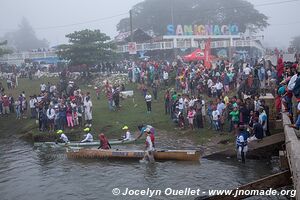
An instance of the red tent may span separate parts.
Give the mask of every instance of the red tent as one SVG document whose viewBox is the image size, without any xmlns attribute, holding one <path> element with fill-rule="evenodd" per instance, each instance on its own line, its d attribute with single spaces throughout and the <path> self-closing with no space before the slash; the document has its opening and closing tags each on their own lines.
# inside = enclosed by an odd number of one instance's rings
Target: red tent
<svg viewBox="0 0 300 200">
<path fill-rule="evenodd" d="M 183 59 L 185 62 L 198 61 L 203 60 L 204 62 L 204 66 L 208 68 L 212 67 L 211 66 L 211 61 L 212 61 L 214 56 L 211 55 L 211 39 L 209 38 L 205 43 L 205 48 L 203 52 L 200 48 L 199 50 L 199 48 L 195 50 L 195 51 L 190 54 L 183 57 Z"/>
<path fill-rule="evenodd" d="M 197 49 L 190 54 L 184 56 L 183 59 L 186 62 L 196 61 L 205 60 L 205 56 L 204 51 L 201 50 L 201 49 Z"/>
</svg>

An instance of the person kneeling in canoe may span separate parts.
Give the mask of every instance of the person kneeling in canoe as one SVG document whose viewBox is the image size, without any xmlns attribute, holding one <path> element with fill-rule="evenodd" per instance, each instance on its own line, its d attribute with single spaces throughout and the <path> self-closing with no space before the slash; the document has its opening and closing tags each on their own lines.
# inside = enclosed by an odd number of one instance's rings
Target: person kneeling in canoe
<svg viewBox="0 0 300 200">
<path fill-rule="evenodd" d="M 98 149 L 111 149 L 111 145 L 110 145 L 108 140 L 104 134 L 102 132 L 100 135 L 99 133 L 100 147 L 99 145 Z"/>
<path fill-rule="evenodd" d="M 83 131 L 88 134 L 85 135 L 85 139 L 81 141 L 81 143 L 88 142 L 93 142 L 93 135 L 89 132 L 91 132 L 91 128 L 87 127 L 86 128 L 85 127 Z"/>
<path fill-rule="evenodd" d="M 58 129 L 57 134 L 60 134 L 60 138 L 56 140 L 56 143 L 67 143 L 65 144 L 69 143 L 68 137 L 64 134 L 63 130 L 59 130 Z"/>
<path fill-rule="evenodd" d="M 128 126 L 125 126 L 121 129 L 127 132 L 124 134 L 126 135 L 122 136 L 124 142 L 125 141 L 132 140 L 131 134 L 129 130 Z"/>
<path fill-rule="evenodd" d="M 143 160 L 146 160 L 150 162 L 151 163 L 155 162 L 154 157 L 154 153 L 153 155 L 154 149 L 154 148 L 151 137 L 152 132 L 151 134 L 150 129 L 147 129 L 146 132 L 146 145 L 145 154 Z"/>
</svg>

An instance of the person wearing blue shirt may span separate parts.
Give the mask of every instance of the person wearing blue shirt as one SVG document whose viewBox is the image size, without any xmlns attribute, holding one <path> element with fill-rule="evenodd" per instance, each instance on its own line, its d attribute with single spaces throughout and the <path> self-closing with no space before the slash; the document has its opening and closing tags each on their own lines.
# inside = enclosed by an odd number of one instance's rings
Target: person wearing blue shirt
<svg viewBox="0 0 300 200">
<path fill-rule="evenodd" d="M 155 135 L 155 130 L 153 126 L 149 125 L 142 124 L 138 126 L 139 132 L 140 130 L 140 134 L 136 139 L 136 140 L 142 137 L 145 132 L 147 128 L 150 129 L 150 132 Z"/>
</svg>

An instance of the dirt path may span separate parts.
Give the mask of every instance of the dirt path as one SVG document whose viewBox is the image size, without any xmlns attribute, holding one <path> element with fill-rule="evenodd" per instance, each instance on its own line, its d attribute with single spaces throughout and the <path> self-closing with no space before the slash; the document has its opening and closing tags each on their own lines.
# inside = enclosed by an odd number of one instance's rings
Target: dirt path
<svg viewBox="0 0 300 200">
<path fill-rule="evenodd" d="M 180 136 L 177 134 L 173 134 L 162 130 L 158 130 L 158 135 L 156 138 L 157 143 L 160 148 L 164 148 L 183 149 L 198 149 L 202 151 L 203 155 L 207 155 L 216 152 L 223 150 L 233 145 L 233 143 L 228 140 L 224 140 L 223 138 L 218 135 L 211 138 L 204 144 L 200 145 L 195 143 L 191 137 L 184 135 L 184 131 Z"/>
</svg>

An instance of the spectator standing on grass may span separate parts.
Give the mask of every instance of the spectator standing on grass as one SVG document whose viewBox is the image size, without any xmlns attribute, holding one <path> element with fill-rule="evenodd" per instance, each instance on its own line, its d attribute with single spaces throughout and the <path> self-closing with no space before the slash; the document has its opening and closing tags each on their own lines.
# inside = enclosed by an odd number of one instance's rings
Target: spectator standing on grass
<svg viewBox="0 0 300 200">
<path fill-rule="evenodd" d="M 188 116 L 187 116 L 190 128 L 193 130 L 194 128 L 194 120 L 196 112 L 195 111 L 192 107 L 190 107 L 188 112 Z"/>
<path fill-rule="evenodd" d="M 146 104 L 147 108 L 147 113 L 151 113 L 152 109 L 152 104 L 151 106 L 152 101 L 152 97 L 150 93 L 147 93 L 145 97 Z"/>
<path fill-rule="evenodd" d="M 18 100 L 16 100 L 15 103 L 16 119 L 21 119 L 21 110 L 20 101 Z"/>
<path fill-rule="evenodd" d="M 213 124 L 216 131 L 219 131 L 220 129 L 219 123 L 220 119 L 220 115 L 219 111 L 218 111 L 216 106 L 214 106 L 213 109 L 212 114 Z"/>
<path fill-rule="evenodd" d="M 35 96 L 30 96 L 29 105 L 31 113 L 31 118 L 34 119 L 36 118 L 36 106 L 37 100 L 33 97 Z"/>
<path fill-rule="evenodd" d="M 165 114 L 170 114 L 171 99 L 170 93 L 169 90 L 167 90 L 164 97 L 165 101 Z"/>
<path fill-rule="evenodd" d="M 14 113 L 14 99 L 12 95 L 10 93 L 9 98 L 9 105 L 10 113 Z"/>
<path fill-rule="evenodd" d="M 240 117 L 238 108 L 239 107 L 235 106 L 233 108 L 233 112 L 232 110 L 229 114 L 231 117 L 231 121 L 234 128 L 234 133 L 237 137 L 238 133 L 238 129 Z"/>
<path fill-rule="evenodd" d="M 70 129 L 70 127 L 73 128 L 74 124 L 73 123 L 72 112 L 72 108 L 70 103 L 68 103 L 66 110 L 67 125 Z"/>
<path fill-rule="evenodd" d="M 158 86 L 156 82 L 153 82 L 152 85 L 152 90 L 155 102 L 156 100 L 157 102 L 158 90 Z"/>
<path fill-rule="evenodd" d="M 84 103 L 84 111 L 86 124 L 91 127 L 92 125 L 92 106 L 93 108 L 92 102 L 89 96 L 86 96 Z"/>
<path fill-rule="evenodd" d="M 47 118 L 49 127 L 49 132 L 53 132 L 54 130 L 54 126 L 55 114 L 55 110 L 51 107 L 53 106 L 49 106 L 49 107 L 46 114 L 47 114 Z"/>
<path fill-rule="evenodd" d="M 167 87 L 168 87 L 168 82 L 169 76 L 168 72 L 164 70 L 163 72 L 163 76 L 164 86 Z"/>
<path fill-rule="evenodd" d="M 9 100 L 7 96 L 8 95 L 4 95 L 2 98 L 2 100 L 3 112 L 2 110 L 3 114 L 4 115 L 8 116 L 9 112 L 10 114 L 9 107 Z"/>
</svg>

